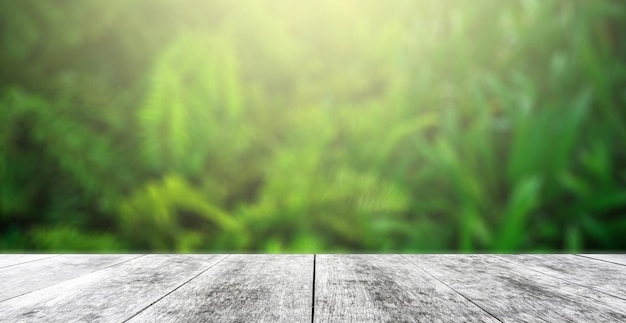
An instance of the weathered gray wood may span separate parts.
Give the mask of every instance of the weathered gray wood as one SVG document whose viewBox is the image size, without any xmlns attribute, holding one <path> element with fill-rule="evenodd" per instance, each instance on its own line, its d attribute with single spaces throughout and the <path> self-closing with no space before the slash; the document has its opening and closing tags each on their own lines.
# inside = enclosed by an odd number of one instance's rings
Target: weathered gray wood
<svg viewBox="0 0 626 323">
<path fill-rule="evenodd" d="M 52 257 L 59 256 L 54 254 L 0 254 L 0 268 L 2 268 L 16 265 Z"/>
<path fill-rule="evenodd" d="M 626 322 L 626 301 L 621 299 L 574 284 L 507 262 L 496 256 L 484 255 L 412 255 L 406 257 L 451 287 L 501 320 L 513 322 L 561 322 L 565 321 L 588 322 Z"/>
<path fill-rule="evenodd" d="M 612 295 L 621 298 L 626 299 L 626 266 L 624 266 L 573 255 L 499 255 L 502 259 L 512 262 L 524 267 L 558 278 Z"/>
<path fill-rule="evenodd" d="M 316 259 L 315 322 L 408 322 L 414 321 L 433 322 L 457 322 L 461 321 L 478 322 L 498 322 L 492 316 L 402 257 L 397 255 L 318 255 Z"/>
<path fill-rule="evenodd" d="M 626 254 L 582 254 L 578 255 L 578 256 L 590 258 L 607 262 L 610 262 L 616 264 L 625 265 L 626 267 Z"/>
<path fill-rule="evenodd" d="M 102 269 L 131 259 L 140 255 L 61 255 L 56 257 L 51 257 L 34 261 L 18 264 L 0 269 L 0 301 L 8 299 L 40 289 Z"/>
<path fill-rule="evenodd" d="M 0 318 L 7 322 L 121 322 L 129 318 L 221 260 L 227 256 L 221 255 L 148 255 L 105 269 L 101 270 L 46 288 L 23 295 L 0 303 Z M 25 281 L 29 278 L 25 275 L 21 281 Z"/>
<path fill-rule="evenodd" d="M 311 322 L 313 266 L 313 255 L 233 255 L 199 276 L 139 314 L 130 321 L 134 322 Z"/>
<path fill-rule="evenodd" d="M 0 296 L 25 294 L 0 301 L 0 322 L 127 321 L 282 321 L 297 322 L 320 321 L 488 321 L 535 322 L 539 321 L 626 322 L 625 271 L 626 255 L 320 255 L 316 257 L 315 286 L 313 291 L 313 255 L 150 255 L 132 259 L 139 255 L 21 255 L 0 255 Z"/>
</svg>

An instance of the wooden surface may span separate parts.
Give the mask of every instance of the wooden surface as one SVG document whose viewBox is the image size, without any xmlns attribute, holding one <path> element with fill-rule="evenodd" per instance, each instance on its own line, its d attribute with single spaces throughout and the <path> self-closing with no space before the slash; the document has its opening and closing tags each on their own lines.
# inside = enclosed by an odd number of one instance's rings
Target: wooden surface
<svg viewBox="0 0 626 323">
<path fill-rule="evenodd" d="M 583 255 L 220 255 L 24 255 L 0 255 L 0 322 L 626 322 L 626 255 L 587 254 Z"/>
</svg>

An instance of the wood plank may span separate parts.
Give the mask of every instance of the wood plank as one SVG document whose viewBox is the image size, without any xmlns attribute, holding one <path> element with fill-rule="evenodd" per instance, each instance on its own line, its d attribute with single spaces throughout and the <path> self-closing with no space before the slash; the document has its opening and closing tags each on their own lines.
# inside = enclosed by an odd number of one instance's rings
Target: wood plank
<svg viewBox="0 0 626 323">
<path fill-rule="evenodd" d="M 626 321 L 626 301 L 522 267 L 504 261 L 496 256 L 488 255 L 412 255 L 407 257 L 420 267 L 430 273 L 503 321 L 522 322 L 535 322 L 539 321 L 556 322 L 568 321 L 585 322 L 613 322 Z"/>
<path fill-rule="evenodd" d="M 626 299 L 626 266 L 622 266 L 615 264 L 573 255 L 500 255 L 504 260 L 512 262 L 524 267 L 561 279 L 612 295 L 621 298 Z"/>
<path fill-rule="evenodd" d="M 121 322 L 131 317 L 148 306 L 226 257 L 225 255 L 148 255 L 102 270 L 91 273 L 65 282 L 5 301 L 0 303 L 0 317 L 7 322 L 61 322 L 74 321 L 97 322 Z"/>
<path fill-rule="evenodd" d="M 130 322 L 160 322 L 164 321 L 181 322 L 305 322 L 311 322 L 313 266 L 313 255 L 233 255 L 191 281 L 133 318 Z"/>
<path fill-rule="evenodd" d="M 0 268 L 2 268 L 16 265 L 43 259 L 52 257 L 59 256 L 54 254 L 0 254 Z"/>
<path fill-rule="evenodd" d="M 626 266 L 626 254 L 581 254 L 577 256 L 580 256 L 585 257 L 612 263 Z"/>
<path fill-rule="evenodd" d="M 0 301 L 12 298 L 21 295 L 90 273 L 137 257 L 140 255 L 61 255 L 56 257 L 51 257 L 7 267 L 0 269 Z"/>
<path fill-rule="evenodd" d="M 416 321 L 431 322 L 498 322 L 492 316 L 399 255 L 318 255 L 316 259 L 315 314 L 315 321 L 320 322 L 412 322 Z"/>
</svg>

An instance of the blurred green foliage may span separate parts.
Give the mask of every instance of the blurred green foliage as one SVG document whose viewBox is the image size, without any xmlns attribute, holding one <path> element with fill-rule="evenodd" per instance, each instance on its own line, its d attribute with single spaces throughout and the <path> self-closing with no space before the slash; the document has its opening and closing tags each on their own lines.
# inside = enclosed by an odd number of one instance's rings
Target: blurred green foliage
<svg viewBox="0 0 626 323">
<path fill-rule="evenodd" d="M 626 244 L 626 3 L 618 0 L 578 1 L 380 1 L 368 0 L 324 1 L 146 0 L 76 1 L 0 0 L 0 251 L 166 251 L 325 252 L 538 251 L 625 250 Z"/>
</svg>

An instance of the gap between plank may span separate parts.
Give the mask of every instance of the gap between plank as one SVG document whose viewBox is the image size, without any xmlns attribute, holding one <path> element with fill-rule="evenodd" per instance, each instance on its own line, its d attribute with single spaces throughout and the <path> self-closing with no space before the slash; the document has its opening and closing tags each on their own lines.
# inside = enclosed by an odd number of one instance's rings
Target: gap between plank
<svg viewBox="0 0 626 323">
<path fill-rule="evenodd" d="M 626 266 L 624 264 L 611 261 L 608 260 L 591 257 L 585 255 L 579 254 L 573 254 L 576 256 L 583 257 L 588 259 L 592 259 L 598 261 L 609 263 L 622 266 Z"/>
<path fill-rule="evenodd" d="M 51 285 L 47 286 L 18 295 L 2 300 L 0 300 L 0 303 L 6 301 L 25 295 L 31 293 L 47 288 L 55 286 L 76 279 L 80 278 L 84 276 L 92 274 L 118 265 L 146 256 L 146 254 L 145 254 L 126 260 L 101 268 L 98 269 L 91 272 L 80 275 Z M 53 257 L 49 257 L 47 258 L 43 258 L 46 259 L 51 258 Z M 33 260 L 36 261 L 38 260 Z"/>
<path fill-rule="evenodd" d="M 42 260 L 51 258 L 60 256 L 62 254 L 56 254 L 50 256 L 36 259 L 23 262 L 10 265 L 0 267 L 0 269 L 2 269 L 10 267 L 24 264 L 28 263 Z"/>
<path fill-rule="evenodd" d="M 626 298 L 608 293 L 601 290 L 596 289 L 590 286 L 581 284 L 574 281 L 571 281 L 567 279 L 549 274 L 533 268 L 528 267 L 520 263 L 515 262 L 500 256 L 496 255 L 496 256 L 502 260 L 510 263 L 515 266 L 534 271 L 549 277 L 553 278 L 569 283 L 581 286 L 594 291 L 597 292 L 613 297 L 624 300 L 626 300 Z"/>
<path fill-rule="evenodd" d="M 472 300 L 453 288 L 430 273 L 418 265 L 410 259 L 409 259 L 403 255 L 399 255 L 403 258 L 411 263 L 416 267 L 424 272 L 428 275 L 441 283 L 453 291 L 461 296 L 465 299 L 479 308 L 488 314 L 495 319 L 500 322 L 504 322 L 503 321 L 487 310 L 476 303 Z"/>
<path fill-rule="evenodd" d="M 121 323 L 125 323 L 127 322 L 141 313 L 150 307 L 163 299 L 194 279 L 204 273 L 218 264 L 227 258 L 230 257 L 230 254 L 225 257 L 219 260 L 212 264 L 208 267 L 184 282 L 167 293 L 148 305 L 125 320 Z"/>
<path fill-rule="evenodd" d="M 312 287 L 312 302 L 311 317 L 311 321 L 312 323 L 314 322 L 315 306 L 315 288 L 316 268 L 316 254 L 314 254 L 313 261 L 313 268 Z"/>
</svg>

